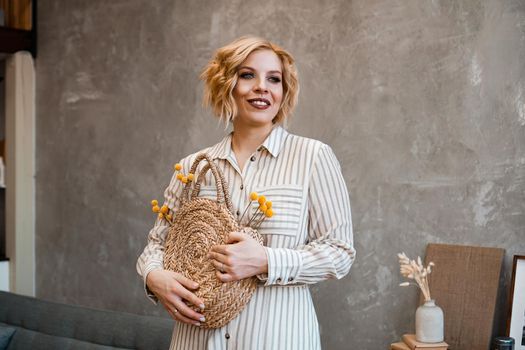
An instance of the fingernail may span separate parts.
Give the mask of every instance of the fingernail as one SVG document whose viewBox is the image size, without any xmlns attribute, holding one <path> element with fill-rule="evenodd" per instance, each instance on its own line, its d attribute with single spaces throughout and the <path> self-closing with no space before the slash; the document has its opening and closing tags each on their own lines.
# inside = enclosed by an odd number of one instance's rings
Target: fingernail
<svg viewBox="0 0 525 350">
<path fill-rule="evenodd" d="M 206 307 L 205 306 L 204 304 L 200 304 L 199 306 L 202 310 Z"/>
<path fill-rule="evenodd" d="M 200 321 L 203 322 L 205 322 L 205 318 L 203 315 L 201 318 L 200 316 Z"/>
<path fill-rule="evenodd" d="M 197 326 L 200 326 L 200 323 L 198 322 L 193 323 Z"/>
</svg>

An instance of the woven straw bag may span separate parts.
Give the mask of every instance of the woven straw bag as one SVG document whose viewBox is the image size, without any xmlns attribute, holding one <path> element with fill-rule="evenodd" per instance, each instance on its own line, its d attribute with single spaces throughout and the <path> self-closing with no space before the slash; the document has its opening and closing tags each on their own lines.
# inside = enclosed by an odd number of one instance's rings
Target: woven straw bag
<svg viewBox="0 0 525 350">
<path fill-rule="evenodd" d="M 223 283 L 216 277 L 216 269 L 207 255 L 213 245 L 225 244 L 228 234 L 234 231 L 245 232 L 262 244 L 262 237 L 257 231 L 249 227 L 241 227 L 236 221 L 232 212 L 232 207 L 227 184 L 221 171 L 206 153 L 198 154 L 189 172 L 194 175 L 201 160 L 207 162 L 200 172 L 192 187 L 192 182 L 188 182 L 183 189 L 180 208 L 175 214 L 172 225 L 168 232 L 165 245 L 164 268 L 168 270 L 175 271 L 198 283 L 200 287 L 193 293 L 204 302 L 206 308 L 202 310 L 187 302 L 187 305 L 205 316 L 206 321 L 201 323 L 201 328 L 218 328 L 225 325 L 239 314 L 249 301 L 257 286 L 257 278 L 252 277 L 238 281 Z M 217 186 L 217 200 L 198 197 L 201 184 L 208 170 L 212 171 Z"/>
</svg>

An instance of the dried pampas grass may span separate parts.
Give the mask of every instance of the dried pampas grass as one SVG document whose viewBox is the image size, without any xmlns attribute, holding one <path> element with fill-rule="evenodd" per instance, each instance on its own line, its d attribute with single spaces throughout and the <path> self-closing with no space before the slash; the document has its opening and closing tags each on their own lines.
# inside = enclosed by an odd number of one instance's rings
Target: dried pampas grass
<svg viewBox="0 0 525 350">
<path fill-rule="evenodd" d="M 417 260 L 410 260 L 404 252 L 402 253 L 398 253 L 398 255 L 400 266 L 400 272 L 403 277 L 415 280 L 418 283 L 404 282 L 399 285 L 402 286 L 417 285 L 421 290 L 424 296 L 426 302 L 431 300 L 428 281 L 427 277 L 431 272 L 431 268 L 436 265 L 431 261 L 425 268 L 423 265 L 420 257 L 418 256 Z"/>
</svg>

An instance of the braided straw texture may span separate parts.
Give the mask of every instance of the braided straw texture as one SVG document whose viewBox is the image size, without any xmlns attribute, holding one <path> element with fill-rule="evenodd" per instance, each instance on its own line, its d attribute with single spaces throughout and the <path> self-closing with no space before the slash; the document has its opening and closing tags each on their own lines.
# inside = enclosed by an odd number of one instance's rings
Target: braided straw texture
<svg viewBox="0 0 525 350">
<path fill-rule="evenodd" d="M 203 301 L 206 306 L 204 311 L 186 301 L 187 305 L 205 316 L 206 321 L 201 323 L 201 328 L 218 328 L 225 325 L 239 314 L 251 298 L 257 286 L 257 279 L 252 277 L 238 281 L 224 283 L 217 278 L 215 267 L 207 256 L 211 246 L 225 244 L 228 234 L 234 231 L 243 232 L 249 235 L 262 244 L 262 237 L 257 231 L 249 227 L 241 227 L 236 221 L 231 211 L 231 203 L 224 178 L 220 170 L 206 154 L 200 154 L 195 161 L 190 172 L 194 173 L 200 161 L 207 160 L 208 162 L 201 172 L 191 194 L 189 196 L 190 183 L 186 184 L 181 201 L 181 205 L 174 218 L 173 225 L 168 232 L 165 245 L 164 268 L 168 270 L 175 271 L 198 283 L 200 287 L 193 293 Z M 197 197 L 201 182 L 209 168 L 215 176 L 218 192 L 216 201 L 206 198 Z"/>
</svg>

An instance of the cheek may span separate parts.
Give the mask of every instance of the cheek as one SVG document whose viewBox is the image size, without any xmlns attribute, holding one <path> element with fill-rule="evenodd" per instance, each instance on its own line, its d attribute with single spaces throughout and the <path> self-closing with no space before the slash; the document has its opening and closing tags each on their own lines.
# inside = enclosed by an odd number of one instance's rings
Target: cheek
<svg viewBox="0 0 525 350">
<path fill-rule="evenodd" d="M 283 96 L 283 91 L 282 87 L 280 88 L 275 90 L 274 93 L 274 97 L 273 95 L 274 101 L 276 101 L 280 104 L 282 102 Z"/>
<path fill-rule="evenodd" d="M 239 89 L 239 86 L 236 86 L 233 91 L 233 96 L 235 101 L 237 105 L 240 105 L 242 102 L 243 98 L 243 94 L 241 89 Z"/>
<path fill-rule="evenodd" d="M 237 81 L 236 85 L 233 91 L 234 95 L 234 96 L 238 96 L 240 97 L 245 95 L 250 91 L 250 87 L 248 83 L 246 81 L 240 80 L 238 81 Z"/>
</svg>

